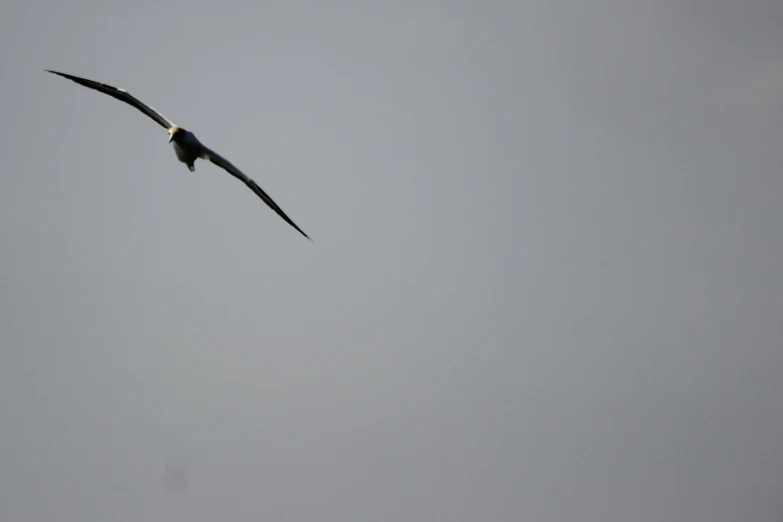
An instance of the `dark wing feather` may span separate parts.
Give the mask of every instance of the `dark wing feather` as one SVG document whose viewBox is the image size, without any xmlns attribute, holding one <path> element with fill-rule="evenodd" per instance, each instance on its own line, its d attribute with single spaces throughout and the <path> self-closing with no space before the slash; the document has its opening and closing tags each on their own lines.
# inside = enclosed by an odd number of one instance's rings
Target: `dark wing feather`
<svg viewBox="0 0 783 522">
<path fill-rule="evenodd" d="M 204 147 L 204 157 L 214 164 L 224 169 L 230 174 L 244 183 L 273 210 L 285 221 L 299 232 L 305 237 L 312 242 L 312 239 L 291 220 L 285 213 L 257 184 L 226 159 L 208 148 Z"/>
<path fill-rule="evenodd" d="M 162 126 L 167 129 L 171 128 L 174 124 L 162 115 L 136 98 L 126 91 L 109 85 L 59 72 L 50 70 L 44 70 L 63 77 L 73 81 L 83 86 L 96 90 L 113 97 L 134 107 L 148 116 Z"/>
</svg>

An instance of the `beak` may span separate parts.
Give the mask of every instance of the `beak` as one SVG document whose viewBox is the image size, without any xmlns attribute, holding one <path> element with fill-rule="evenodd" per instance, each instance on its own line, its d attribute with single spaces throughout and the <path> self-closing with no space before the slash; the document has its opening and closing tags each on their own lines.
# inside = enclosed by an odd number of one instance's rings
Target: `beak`
<svg viewBox="0 0 783 522">
<path fill-rule="evenodd" d="M 168 142 L 168 143 L 172 143 L 171 142 L 173 138 L 173 134 L 170 134 L 170 136 Z"/>
</svg>

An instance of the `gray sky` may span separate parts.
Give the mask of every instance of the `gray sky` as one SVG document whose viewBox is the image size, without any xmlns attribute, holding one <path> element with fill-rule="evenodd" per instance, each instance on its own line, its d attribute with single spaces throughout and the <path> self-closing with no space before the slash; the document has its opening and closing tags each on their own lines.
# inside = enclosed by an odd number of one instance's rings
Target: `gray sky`
<svg viewBox="0 0 783 522">
<path fill-rule="evenodd" d="M 783 4 L 757 1 L 315 2 L 46 2 L 9 5 L 0 19 L 0 60 L 2 64 L 0 212 L 0 515 L 3 521 L 498 521 L 779 521 L 783 515 L 783 349 L 782 133 L 783 109 Z M 47 67 L 123 87 L 196 135 L 253 177 L 316 242 L 311 245 L 230 175 L 202 160 L 192 174 L 175 158 L 164 131 L 139 112 L 110 98 L 42 71 Z M 187 462 L 190 483 L 182 495 L 168 492 L 161 477 L 171 459 Z"/>
</svg>

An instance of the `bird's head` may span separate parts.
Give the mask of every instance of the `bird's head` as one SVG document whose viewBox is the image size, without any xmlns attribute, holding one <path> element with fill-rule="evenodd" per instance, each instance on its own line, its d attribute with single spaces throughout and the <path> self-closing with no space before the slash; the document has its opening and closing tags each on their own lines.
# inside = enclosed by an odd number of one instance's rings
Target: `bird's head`
<svg viewBox="0 0 783 522">
<path fill-rule="evenodd" d="M 173 141 L 177 142 L 184 133 L 184 130 L 181 128 L 177 126 L 172 126 L 172 127 L 168 129 L 169 136 L 169 144 Z"/>
</svg>

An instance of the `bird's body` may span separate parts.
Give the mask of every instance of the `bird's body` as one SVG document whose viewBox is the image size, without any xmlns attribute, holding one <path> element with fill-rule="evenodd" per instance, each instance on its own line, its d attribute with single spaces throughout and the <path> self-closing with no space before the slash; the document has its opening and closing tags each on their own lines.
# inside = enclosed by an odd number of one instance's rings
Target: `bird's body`
<svg viewBox="0 0 783 522">
<path fill-rule="evenodd" d="M 182 163 L 185 163 L 191 172 L 195 171 L 194 163 L 198 159 L 208 159 L 203 155 L 204 147 L 192 132 L 179 127 L 174 127 L 170 130 L 171 138 L 171 142 L 177 157 Z"/>
<path fill-rule="evenodd" d="M 136 108 L 168 130 L 169 140 L 179 161 L 185 164 L 191 172 L 195 171 L 195 161 L 199 159 L 207 160 L 224 169 L 230 174 L 247 185 L 250 189 L 284 220 L 308 239 L 310 239 L 254 181 L 243 173 L 227 160 L 201 143 L 193 133 L 173 123 L 161 114 L 137 99 L 124 90 L 94 81 L 55 71 L 47 70 L 49 72 L 71 80 L 86 87 L 97 90 L 126 103 Z"/>
</svg>

